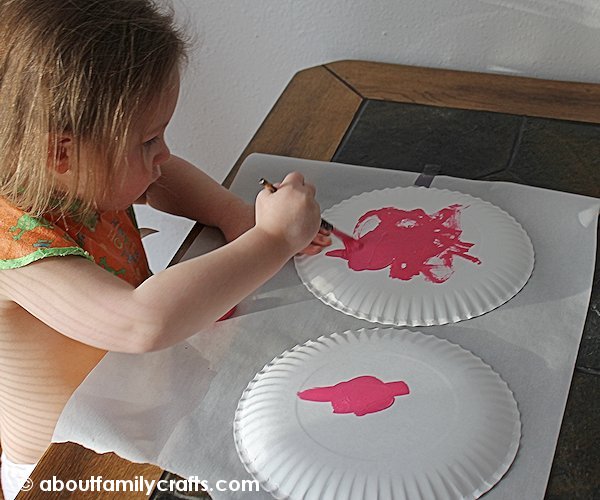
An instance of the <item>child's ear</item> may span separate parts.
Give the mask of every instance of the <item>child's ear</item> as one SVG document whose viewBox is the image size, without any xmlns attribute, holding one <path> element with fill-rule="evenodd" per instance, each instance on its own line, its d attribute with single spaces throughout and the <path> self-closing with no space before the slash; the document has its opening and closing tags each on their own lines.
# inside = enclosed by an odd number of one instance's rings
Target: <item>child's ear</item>
<svg viewBox="0 0 600 500">
<path fill-rule="evenodd" d="M 57 173 L 63 174 L 70 170 L 70 162 L 72 157 L 73 145 L 73 141 L 71 137 L 67 136 L 61 136 L 59 137 L 50 138 L 49 151 L 49 165 L 52 165 Z"/>
</svg>

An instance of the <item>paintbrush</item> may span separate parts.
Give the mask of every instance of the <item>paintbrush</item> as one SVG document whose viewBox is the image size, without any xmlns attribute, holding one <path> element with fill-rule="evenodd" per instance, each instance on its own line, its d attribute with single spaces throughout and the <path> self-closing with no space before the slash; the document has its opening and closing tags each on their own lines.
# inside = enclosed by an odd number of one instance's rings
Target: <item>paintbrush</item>
<svg viewBox="0 0 600 500">
<path fill-rule="evenodd" d="M 321 219 L 321 228 L 329 231 L 337 237 L 343 242 L 352 245 L 358 245 L 362 246 L 361 242 L 350 235 L 336 228 L 329 222 L 324 219 Z M 267 189 L 274 193 L 278 190 L 276 187 L 264 178 L 259 179 L 259 184 L 263 186 L 264 189 Z"/>
</svg>

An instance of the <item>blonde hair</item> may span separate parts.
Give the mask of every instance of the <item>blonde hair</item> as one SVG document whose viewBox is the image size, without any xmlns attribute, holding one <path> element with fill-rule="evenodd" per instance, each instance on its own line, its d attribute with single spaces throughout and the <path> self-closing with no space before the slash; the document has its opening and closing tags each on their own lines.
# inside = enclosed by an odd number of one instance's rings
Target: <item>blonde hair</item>
<svg viewBox="0 0 600 500">
<path fill-rule="evenodd" d="M 94 195 L 109 192 L 110 184 L 126 175 L 114 168 L 124 155 L 130 128 L 169 82 L 173 73 L 185 58 L 186 40 L 174 25 L 172 11 L 166 11 L 150 0 L 0 0 L 0 195 L 33 215 L 40 215 L 50 210 L 67 210 L 77 203 L 83 212 L 93 209 Z M 82 143 L 92 148 L 92 154 L 103 164 L 100 170 L 76 161 L 70 164 L 75 186 L 85 179 L 85 190 L 77 193 L 57 193 L 53 172 L 57 165 L 56 154 L 61 133 L 73 137 L 74 157 L 78 161 Z"/>
</svg>

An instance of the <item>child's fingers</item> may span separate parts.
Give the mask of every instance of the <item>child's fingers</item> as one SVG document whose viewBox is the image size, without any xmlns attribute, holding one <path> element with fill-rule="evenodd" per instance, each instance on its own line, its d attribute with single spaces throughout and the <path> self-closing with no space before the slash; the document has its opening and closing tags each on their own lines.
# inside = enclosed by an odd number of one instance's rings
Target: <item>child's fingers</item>
<svg viewBox="0 0 600 500">
<path fill-rule="evenodd" d="M 315 255 L 321 252 L 325 247 L 330 246 L 332 242 L 331 238 L 321 235 L 317 235 L 309 245 L 303 250 L 298 255 Z"/>
<path fill-rule="evenodd" d="M 332 241 L 330 237 L 319 233 L 315 237 L 311 243 L 317 245 L 322 246 L 328 246 L 332 244 Z"/>
<path fill-rule="evenodd" d="M 282 186 L 286 184 L 289 184 L 304 185 L 304 176 L 298 172 L 292 172 L 286 175 L 286 176 L 280 184 Z"/>
<path fill-rule="evenodd" d="M 316 193 L 316 189 L 315 185 L 311 183 L 306 181 L 303 175 L 298 172 L 292 172 L 287 175 L 281 183 L 275 185 L 276 187 L 283 186 L 286 184 L 292 184 L 298 186 L 303 186 L 313 197 Z"/>
<path fill-rule="evenodd" d="M 300 252 L 299 255 L 316 255 L 321 252 L 321 251 L 323 247 L 318 245 L 310 244 L 310 245 Z"/>
</svg>

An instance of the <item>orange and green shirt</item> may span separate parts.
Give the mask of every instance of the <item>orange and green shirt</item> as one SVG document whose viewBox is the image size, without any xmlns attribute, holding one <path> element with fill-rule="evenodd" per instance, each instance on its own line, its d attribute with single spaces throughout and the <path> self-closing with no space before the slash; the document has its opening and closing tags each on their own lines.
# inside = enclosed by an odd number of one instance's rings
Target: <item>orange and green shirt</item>
<svg viewBox="0 0 600 500">
<path fill-rule="evenodd" d="M 136 287 L 151 275 L 132 207 L 122 211 L 110 211 L 95 213 L 83 220 L 74 217 L 49 213 L 41 217 L 32 217 L 0 196 L 0 269 L 12 269 L 21 267 L 40 259 L 59 256 L 75 255 L 87 258 L 111 273 Z"/>
</svg>

